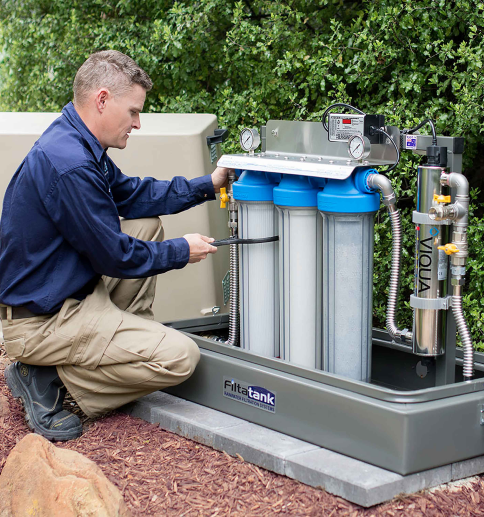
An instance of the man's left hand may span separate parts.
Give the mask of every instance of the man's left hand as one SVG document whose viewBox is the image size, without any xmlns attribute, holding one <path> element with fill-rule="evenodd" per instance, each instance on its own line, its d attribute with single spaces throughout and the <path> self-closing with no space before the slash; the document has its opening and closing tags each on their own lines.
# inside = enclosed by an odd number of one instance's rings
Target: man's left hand
<svg viewBox="0 0 484 517">
<path fill-rule="evenodd" d="M 230 169 L 227 168 L 217 167 L 211 175 L 215 193 L 220 193 L 220 188 L 224 187 L 226 188 L 228 184 L 228 173 Z"/>
</svg>

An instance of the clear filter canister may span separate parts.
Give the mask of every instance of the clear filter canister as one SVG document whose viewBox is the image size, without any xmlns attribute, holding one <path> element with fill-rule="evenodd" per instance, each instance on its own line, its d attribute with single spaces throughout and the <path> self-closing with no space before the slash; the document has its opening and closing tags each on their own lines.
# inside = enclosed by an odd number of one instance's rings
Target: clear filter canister
<svg viewBox="0 0 484 517">
<path fill-rule="evenodd" d="M 241 347 L 262 356 L 279 357 L 279 318 L 277 309 L 278 305 L 277 258 L 278 242 L 240 245 L 240 341 Z M 277 235 L 277 223 L 273 201 L 273 189 L 275 184 L 267 178 L 265 173 L 254 171 L 244 171 L 233 187 L 234 197 L 239 203 L 238 223 L 239 227 L 239 238 L 265 238 Z"/>
<path fill-rule="evenodd" d="M 318 194 L 318 208 L 322 216 L 323 226 L 323 246 L 322 301 L 323 315 L 322 319 L 323 367 L 325 371 L 361 381 L 369 381 L 371 374 L 372 300 L 374 227 L 374 215 L 380 204 L 380 196 L 366 186 L 366 177 L 370 174 L 377 174 L 375 170 L 361 170 L 353 173 L 347 180 L 329 180 L 323 191 Z"/>
<path fill-rule="evenodd" d="M 279 265 L 281 357 L 289 362 L 310 368 L 321 368 L 321 268 L 322 222 L 317 209 L 317 196 L 318 190 L 314 188 L 306 177 L 286 175 L 274 190 L 274 202 L 279 212 Z"/>
</svg>

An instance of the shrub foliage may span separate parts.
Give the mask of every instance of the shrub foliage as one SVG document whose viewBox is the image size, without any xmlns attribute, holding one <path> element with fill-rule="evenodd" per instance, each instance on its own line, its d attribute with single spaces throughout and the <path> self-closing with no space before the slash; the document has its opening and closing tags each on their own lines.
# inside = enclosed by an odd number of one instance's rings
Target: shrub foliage
<svg viewBox="0 0 484 517">
<path fill-rule="evenodd" d="M 464 305 L 477 347 L 483 347 L 484 231 L 480 221 L 483 199 L 477 188 L 482 186 L 483 117 L 484 3 L 468 0 L 382 0 L 376 1 L 322 0 L 199 0 L 195 1 L 133 0 L 0 0 L 0 36 L 4 54 L 0 66 L 0 109 L 12 111 L 59 111 L 71 98 L 71 84 L 76 70 L 92 51 L 113 48 L 129 54 L 151 75 L 155 85 L 148 97 L 145 110 L 155 112 L 208 112 L 217 114 L 220 126 L 229 127 L 232 137 L 223 150 L 235 152 L 238 132 L 242 126 L 260 126 L 270 119 L 319 120 L 325 108 L 334 101 L 348 102 L 366 111 L 385 114 L 387 123 L 409 128 L 428 116 L 436 120 L 437 133 L 466 137 L 465 171 L 474 187 L 470 235 L 471 256 Z M 400 318 L 402 324 L 412 324 L 407 302 L 413 280 L 414 230 L 410 216 L 415 202 L 416 168 L 419 157 L 404 155 L 398 168 L 391 174 L 404 220 L 404 261 Z M 383 326 L 389 274 L 391 239 L 388 217 L 383 211 L 377 217 L 374 306 L 376 325 Z"/>
</svg>

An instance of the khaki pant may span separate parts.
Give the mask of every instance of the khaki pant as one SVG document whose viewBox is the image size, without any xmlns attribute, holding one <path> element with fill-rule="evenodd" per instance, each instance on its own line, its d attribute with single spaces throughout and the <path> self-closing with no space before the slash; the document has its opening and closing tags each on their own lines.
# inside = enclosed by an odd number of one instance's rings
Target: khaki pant
<svg viewBox="0 0 484 517">
<path fill-rule="evenodd" d="M 17 360 L 34 365 L 56 365 L 58 373 L 71 395 L 88 416 L 95 417 L 154 391 L 178 384 L 190 377 L 199 361 L 200 353 L 194 341 L 177 331 L 154 321 L 151 307 L 155 291 L 156 277 L 141 279 L 124 280 L 102 277 L 93 293 L 80 301 L 68 297 L 58 314 L 21 319 L 8 319 L 2 321 L 6 352 L 11 360 Z M 163 240 L 163 229 L 159 218 L 120 221 L 123 232 L 143 240 Z"/>
</svg>

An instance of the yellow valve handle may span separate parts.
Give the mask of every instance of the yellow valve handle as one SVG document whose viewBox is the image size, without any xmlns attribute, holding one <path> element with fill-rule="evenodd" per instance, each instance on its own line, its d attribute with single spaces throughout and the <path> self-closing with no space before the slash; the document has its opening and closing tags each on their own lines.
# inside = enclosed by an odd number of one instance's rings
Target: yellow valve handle
<svg viewBox="0 0 484 517">
<path fill-rule="evenodd" d="M 451 201 L 451 195 L 447 196 L 434 194 L 433 200 L 438 203 L 450 203 Z"/>
<path fill-rule="evenodd" d="M 229 200 L 229 197 L 227 193 L 226 192 L 226 188 L 222 187 L 221 189 L 220 187 L 220 208 L 226 208 L 226 204 Z"/>
<path fill-rule="evenodd" d="M 438 246 L 439 251 L 440 250 L 444 250 L 447 255 L 452 255 L 450 254 L 456 253 L 460 251 L 455 244 L 449 243 L 443 246 Z"/>
</svg>

